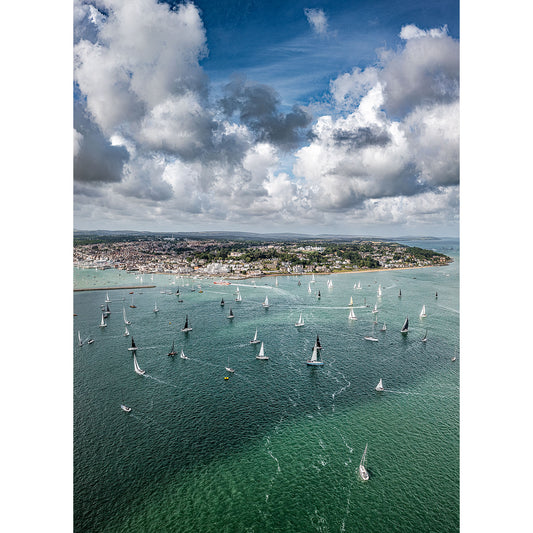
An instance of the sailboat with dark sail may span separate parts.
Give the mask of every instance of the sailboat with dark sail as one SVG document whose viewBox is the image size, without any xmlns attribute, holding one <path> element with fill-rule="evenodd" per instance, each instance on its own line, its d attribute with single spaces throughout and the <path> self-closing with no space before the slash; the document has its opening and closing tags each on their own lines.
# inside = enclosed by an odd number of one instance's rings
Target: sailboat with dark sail
<svg viewBox="0 0 533 533">
<path fill-rule="evenodd" d="M 401 329 L 401 333 L 404 334 L 404 335 L 408 333 L 408 317 L 406 317 L 405 321 Z"/>
<path fill-rule="evenodd" d="M 188 315 L 186 315 L 186 320 L 184 326 L 181 331 L 184 332 L 188 332 L 192 330 L 192 327 L 190 327 L 188 319 Z"/>
<path fill-rule="evenodd" d="M 175 350 L 175 345 L 174 340 L 172 344 L 171 351 L 166 355 L 171 356 L 173 356 L 177 354 L 177 352 Z"/>
</svg>

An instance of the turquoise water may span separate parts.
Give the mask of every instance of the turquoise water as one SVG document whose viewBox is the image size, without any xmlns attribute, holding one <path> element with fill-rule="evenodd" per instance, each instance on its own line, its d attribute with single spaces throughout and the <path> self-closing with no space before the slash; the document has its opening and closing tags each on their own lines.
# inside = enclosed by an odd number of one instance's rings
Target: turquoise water
<svg viewBox="0 0 533 533">
<path fill-rule="evenodd" d="M 308 295 L 309 276 L 287 277 L 267 278 L 237 282 L 244 301 L 234 302 L 236 286 L 215 285 L 211 280 L 184 280 L 166 275 L 143 276 L 143 283 L 157 285 L 154 289 L 134 290 L 134 310 L 128 290 L 109 291 L 111 314 L 104 329 L 99 327 L 105 291 L 75 292 L 73 337 L 74 373 L 74 519 L 75 531 L 279 532 L 348 531 L 446 532 L 459 530 L 459 252 L 446 250 L 456 261 L 447 267 L 318 276 Z M 124 272 L 75 270 L 75 287 L 140 284 L 140 278 Z M 123 305 L 132 324 L 127 327 L 138 345 L 137 358 L 145 376 L 134 373 L 129 337 L 124 337 Z M 325 366 L 313 368 L 306 365 L 318 332 Z M 369 481 L 361 482 L 356 472 L 366 444 Z M 249 343 L 257 327 L 269 361 L 254 359 L 260 347 Z M 190 359 L 167 357 L 173 341 Z M 77 347 L 77 331 L 96 340 L 94 344 Z M 410 319 L 410 333 L 405 337 L 398 333 L 406 316 Z M 354 300 L 357 321 L 348 320 L 350 295 Z M 193 330 L 187 334 L 181 332 L 187 313 Z M 372 308 L 377 301 L 379 312 L 374 330 Z M 374 388 L 381 377 L 386 390 L 379 394 Z M 293 326 L 302 311 L 305 327 Z M 133 409 L 129 414 L 119 409 L 122 401 Z M 380 341 L 366 342 L 363 337 L 373 333 Z M 261 304 L 268 294 L 271 307 L 265 310 Z M 425 303 L 427 318 L 417 316 Z M 183 303 L 173 294 L 179 285 Z M 377 298 L 377 285 L 382 284 L 383 296 Z M 427 329 L 428 343 L 419 342 Z M 227 320 L 230 306 L 236 318 Z M 235 374 L 225 372 L 228 361 Z M 352 288 L 360 280 L 362 290 Z M 161 311 L 153 313 L 155 301 Z M 457 349 L 457 362 L 450 361 Z M 388 331 L 379 331 L 384 321 Z"/>
</svg>

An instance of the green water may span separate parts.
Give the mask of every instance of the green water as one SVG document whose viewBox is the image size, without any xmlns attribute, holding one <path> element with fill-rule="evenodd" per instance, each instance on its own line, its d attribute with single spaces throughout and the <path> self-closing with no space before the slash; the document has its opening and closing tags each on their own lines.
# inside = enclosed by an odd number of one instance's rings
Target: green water
<svg viewBox="0 0 533 533">
<path fill-rule="evenodd" d="M 134 309 L 128 290 L 109 291 L 111 312 L 106 328 L 98 328 L 106 291 L 74 293 L 74 348 L 74 523 L 76 531 L 279 532 L 348 531 L 446 532 L 459 530 L 459 254 L 452 265 L 435 268 L 318 276 L 308 294 L 309 276 L 289 277 L 267 278 L 237 282 L 244 301 L 234 302 L 236 286 L 215 285 L 211 280 L 184 280 L 166 275 L 143 276 L 143 283 L 157 287 L 134 292 Z M 139 284 L 134 274 L 75 270 L 75 287 Z M 129 337 L 124 337 L 123 306 L 131 323 L 128 327 L 138 347 L 137 358 L 145 376 L 134 374 Z M 316 368 L 306 366 L 318 331 L 325 366 Z M 366 443 L 369 481 L 362 482 L 356 473 Z M 256 360 L 260 345 L 250 345 L 256 326 L 269 361 Z M 173 340 L 190 360 L 167 357 Z M 77 347 L 77 331 L 96 340 L 94 344 Z M 354 300 L 357 321 L 348 320 L 350 295 Z M 407 337 L 398 332 L 406 316 L 411 320 Z M 187 334 L 181 332 L 187 313 L 193 330 Z M 379 311 L 376 327 L 371 309 L 377 301 Z M 374 388 L 381 377 L 386 390 L 378 394 Z M 305 327 L 293 326 L 302 311 Z M 362 337 L 373 333 L 380 341 L 371 343 Z M 133 409 L 129 414 L 119 409 L 122 401 Z M 267 294 L 271 305 L 267 310 L 261 305 Z M 417 316 L 425 303 L 427 318 Z M 173 294 L 179 285 L 183 303 Z M 377 298 L 377 285 L 382 284 L 383 296 Z M 427 329 L 428 343 L 419 342 Z M 236 318 L 227 320 L 230 306 Z M 225 372 L 228 361 L 235 374 Z M 160 313 L 152 312 L 156 300 Z M 360 280 L 362 290 L 352 288 Z M 457 349 L 457 362 L 450 362 Z M 384 321 L 388 331 L 379 331 Z"/>
</svg>

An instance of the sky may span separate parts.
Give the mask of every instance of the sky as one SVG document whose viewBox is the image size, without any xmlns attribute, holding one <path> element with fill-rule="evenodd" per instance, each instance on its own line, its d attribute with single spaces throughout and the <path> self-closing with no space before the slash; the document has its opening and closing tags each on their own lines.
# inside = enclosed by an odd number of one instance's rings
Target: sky
<svg viewBox="0 0 533 533">
<path fill-rule="evenodd" d="M 247 0 L 158 3 L 154 0 L 74 0 L 74 132 L 74 228 L 89 230 L 204 231 L 211 230 L 393 236 L 414 235 L 459 236 L 459 2 L 412 1 L 401 4 L 387 0 L 301 2 Z"/>
</svg>

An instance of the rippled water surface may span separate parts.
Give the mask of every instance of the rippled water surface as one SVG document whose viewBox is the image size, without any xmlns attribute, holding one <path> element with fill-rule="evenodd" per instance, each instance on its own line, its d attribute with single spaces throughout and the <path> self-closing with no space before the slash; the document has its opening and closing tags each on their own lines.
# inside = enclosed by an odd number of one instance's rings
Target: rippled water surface
<svg viewBox="0 0 533 533">
<path fill-rule="evenodd" d="M 154 284 L 154 289 L 109 291 L 111 314 L 104 329 L 99 327 L 106 291 L 77 292 L 74 296 L 73 356 L 74 362 L 74 522 L 76 531 L 277 532 L 348 531 L 446 532 L 459 530 L 459 253 L 446 251 L 456 261 L 446 267 L 317 276 L 308 294 L 309 276 L 276 278 L 249 279 L 227 285 L 166 275 L 143 276 L 113 271 L 75 270 L 75 287 L 92 287 Z M 145 376 L 134 373 L 130 337 L 124 337 L 123 305 L 131 325 L 127 326 L 138 347 L 137 358 Z M 322 345 L 323 368 L 306 366 L 318 332 Z M 369 481 L 363 483 L 356 474 L 366 444 Z M 250 345 L 256 326 L 269 361 L 256 360 L 260 345 Z M 189 359 L 166 356 L 174 340 L 178 355 L 182 348 Z M 411 324 L 407 337 L 398 333 L 407 315 Z M 357 321 L 348 320 L 350 296 L 353 300 Z M 78 333 L 96 342 L 78 347 Z M 193 331 L 181 333 L 187 314 Z M 386 390 L 380 393 L 373 390 L 381 377 Z M 119 409 L 122 402 L 133 408 L 129 414 Z M 234 302 L 237 285 L 244 301 Z M 305 327 L 294 326 L 302 312 Z M 428 317 L 418 318 L 425 303 Z M 261 306 L 267 294 L 271 308 Z M 372 333 L 379 342 L 363 340 Z M 228 364 L 236 370 L 232 375 L 224 369 Z M 377 302 L 378 317 L 370 312 Z M 231 306 L 236 318 L 227 318 Z M 427 329 L 428 342 L 420 342 Z M 174 293 L 179 286 L 182 302 Z M 376 296 L 379 284 L 384 294 Z M 360 280 L 362 289 L 353 289 Z"/>
</svg>

